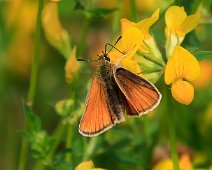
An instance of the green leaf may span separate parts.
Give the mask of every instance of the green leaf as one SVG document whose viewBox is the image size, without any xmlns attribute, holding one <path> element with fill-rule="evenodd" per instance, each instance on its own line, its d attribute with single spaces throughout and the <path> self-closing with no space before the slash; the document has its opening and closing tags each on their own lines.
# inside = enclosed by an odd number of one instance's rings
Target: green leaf
<svg viewBox="0 0 212 170">
<path fill-rule="evenodd" d="M 85 8 L 81 2 L 77 0 L 75 3 L 74 11 L 75 10 L 84 10 Z"/>
<path fill-rule="evenodd" d="M 25 103 L 24 106 L 24 110 L 26 117 L 26 121 L 27 127 L 29 130 L 29 131 L 33 132 L 37 132 L 41 130 L 41 122 L 39 117 L 33 113 L 30 107 Z"/>
<path fill-rule="evenodd" d="M 186 46 L 186 48 L 189 52 L 194 53 L 200 50 L 198 49 L 200 48 L 190 46 Z"/>
<path fill-rule="evenodd" d="M 98 19 L 104 19 L 107 17 L 105 16 L 117 10 L 117 8 L 109 8 L 111 9 L 107 8 L 91 8 L 93 9 L 90 9 L 87 11 L 88 15 L 89 15 L 93 18 Z"/>
<path fill-rule="evenodd" d="M 33 138 L 31 134 L 27 132 L 23 131 L 19 131 L 19 133 L 21 137 L 26 139 L 27 141 L 31 142 Z"/>
<path fill-rule="evenodd" d="M 52 147 L 53 146 L 54 138 L 53 138 L 46 133 L 46 131 L 41 131 L 37 133 L 34 133 L 33 136 L 33 141 L 31 143 L 31 148 L 35 153 L 34 152 L 34 157 L 39 158 L 43 158 L 48 154 Z"/>
<path fill-rule="evenodd" d="M 192 54 L 196 57 L 197 60 L 202 61 L 200 60 L 212 59 L 212 51 L 199 51 Z"/>
</svg>

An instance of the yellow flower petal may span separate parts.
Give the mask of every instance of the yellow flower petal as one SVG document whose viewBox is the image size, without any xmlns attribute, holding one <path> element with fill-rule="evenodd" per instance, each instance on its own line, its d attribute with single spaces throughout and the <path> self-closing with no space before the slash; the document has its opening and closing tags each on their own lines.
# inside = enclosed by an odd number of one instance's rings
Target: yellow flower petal
<svg viewBox="0 0 212 170">
<path fill-rule="evenodd" d="M 181 103 L 187 105 L 191 103 L 193 99 L 194 95 L 194 89 L 192 85 L 186 81 L 184 81 L 180 79 L 176 81 L 177 82 L 172 83 L 172 87 L 171 89 L 172 95 L 175 99 L 176 100 Z"/>
<path fill-rule="evenodd" d="M 139 66 L 135 61 L 126 59 L 122 59 L 121 62 L 121 66 L 126 69 L 136 74 L 139 74 L 141 71 Z"/>
<path fill-rule="evenodd" d="M 130 27 L 136 25 L 134 23 L 126 19 L 121 19 L 121 31 L 123 35 L 123 32 L 129 28 Z"/>
<path fill-rule="evenodd" d="M 122 58 L 122 54 L 118 53 L 120 52 L 115 51 L 111 51 L 108 55 L 110 59 L 110 60 L 113 64 L 117 64 L 120 59 Z"/>
<path fill-rule="evenodd" d="M 166 11 L 165 16 L 165 21 L 167 26 L 173 34 L 174 33 L 181 27 L 181 26 L 187 17 L 187 16 L 186 12 L 185 12 L 183 7 L 173 6 L 172 6 Z"/>
<path fill-rule="evenodd" d="M 189 155 L 185 154 L 184 153 L 180 159 L 180 170 L 193 170 L 192 163 L 191 163 Z"/>
<path fill-rule="evenodd" d="M 126 53 L 128 52 L 132 50 L 132 49 L 136 49 L 137 51 L 136 47 L 137 49 L 138 47 L 141 43 L 143 38 L 144 37 L 142 33 L 138 28 L 134 27 L 130 27 L 124 31 L 122 35 L 122 38 L 120 42 L 121 42 L 122 49 L 126 50 L 125 51 L 121 51 Z"/>
<path fill-rule="evenodd" d="M 78 165 L 75 169 L 76 170 L 91 170 L 94 166 L 93 162 L 91 160 L 89 161 L 83 162 Z"/>
<path fill-rule="evenodd" d="M 161 161 L 157 164 L 156 165 L 153 169 L 154 170 L 173 170 L 173 164 L 171 160 L 170 159 L 166 159 Z"/>
<path fill-rule="evenodd" d="M 180 158 L 179 162 L 180 170 L 193 170 L 192 163 L 191 163 L 189 155 L 185 154 L 183 154 Z M 171 159 L 165 159 L 161 161 L 157 164 L 156 165 L 153 169 L 154 170 L 174 170 L 173 165 L 173 163 Z"/>
<path fill-rule="evenodd" d="M 122 37 L 116 45 L 116 48 L 127 55 L 124 56 L 127 59 L 131 59 L 134 54 L 135 54 L 138 49 L 138 48 L 141 44 L 144 36 L 143 35 L 139 29 L 135 27 L 131 26 L 129 26 L 126 30 L 125 28 L 123 34 L 122 32 Z M 114 53 L 109 53 L 109 56 L 115 55 L 116 57 L 118 56 L 122 56 L 124 55 L 123 54 L 119 52 L 115 49 L 114 49 L 110 52 L 116 52 Z"/>
<path fill-rule="evenodd" d="M 142 31 L 145 36 L 145 38 L 149 38 L 150 37 L 149 32 L 150 27 L 156 22 L 159 18 L 160 9 L 157 9 L 152 15 L 150 18 L 147 18 L 142 20 L 136 24 L 138 28 Z"/>
<path fill-rule="evenodd" d="M 72 50 L 70 55 L 66 63 L 65 68 L 65 76 L 68 83 L 71 83 L 75 74 L 77 73 L 80 67 L 80 62 L 76 60 L 76 45 Z"/>
<path fill-rule="evenodd" d="M 195 28 L 199 22 L 201 17 L 200 16 L 199 14 L 194 14 L 196 15 L 192 15 L 188 16 L 182 24 L 180 28 L 179 27 L 179 31 L 177 31 L 180 37 L 181 36 L 186 36 L 184 35 L 188 33 Z"/>
<path fill-rule="evenodd" d="M 165 18 L 166 25 L 167 27 L 165 31 L 166 33 L 166 37 L 169 37 L 169 34 L 178 34 L 175 36 L 181 37 L 182 40 L 183 40 L 186 34 L 196 27 L 200 20 L 200 15 L 198 14 L 187 16 L 186 12 L 185 12 L 183 7 L 173 6 L 166 11 Z M 182 41 L 179 41 L 179 45 L 182 42 Z"/>
<path fill-rule="evenodd" d="M 193 55 L 181 46 L 177 46 L 174 51 L 173 54 L 169 59 L 166 66 L 165 73 L 165 83 L 168 84 L 172 83 L 175 80 L 184 78 L 185 79 L 191 81 L 195 81 L 193 80 L 197 79 L 200 74 L 200 68 L 199 63 Z"/>
<path fill-rule="evenodd" d="M 55 2 L 59 2 L 61 0 L 51 0 L 49 1 Z"/>
</svg>

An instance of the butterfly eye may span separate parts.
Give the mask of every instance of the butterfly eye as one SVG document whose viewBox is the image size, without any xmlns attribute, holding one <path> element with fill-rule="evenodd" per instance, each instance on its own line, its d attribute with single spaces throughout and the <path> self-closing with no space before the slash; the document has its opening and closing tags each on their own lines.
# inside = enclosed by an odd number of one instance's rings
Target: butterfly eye
<svg viewBox="0 0 212 170">
<path fill-rule="evenodd" d="M 110 59 L 107 54 L 104 54 L 104 59 L 109 62 L 110 62 Z"/>
</svg>

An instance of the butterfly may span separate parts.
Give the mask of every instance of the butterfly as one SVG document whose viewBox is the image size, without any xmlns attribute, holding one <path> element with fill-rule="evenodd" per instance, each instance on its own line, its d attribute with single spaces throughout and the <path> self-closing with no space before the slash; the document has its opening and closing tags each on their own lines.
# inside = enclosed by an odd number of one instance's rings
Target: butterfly
<svg viewBox="0 0 212 170">
<path fill-rule="evenodd" d="M 162 96 L 155 86 L 148 81 L 141 77 L 119 66 L 120 64 L 114 65 L 116 64 L 111 63 L 108 54 L 105 49 L 105 51 L 98 59 L 98 66 L 95 74 L 93 77 L 92 83 L 85 102 L 85 110 L 80 122 L 79 127 L 79 133 L 84 136 L 91 137 L 96 136 L 106 131 L 111 128 L 116 124 L 125 121 L 125 115 L 132 116 L 140 116 L 152 110 L 157 107 L 160 102 Z"/>
</svg>

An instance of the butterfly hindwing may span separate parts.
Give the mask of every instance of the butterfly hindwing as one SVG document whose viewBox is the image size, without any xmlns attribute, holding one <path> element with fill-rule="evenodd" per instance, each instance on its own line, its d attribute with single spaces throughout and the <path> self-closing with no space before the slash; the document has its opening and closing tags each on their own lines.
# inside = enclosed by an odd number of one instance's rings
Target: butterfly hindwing
<svg viewBox="0 0 212 170">
<path fill-rule="evenodd" d="M 161 98 L 161 94 L 158 91 L 155 86 L 150 83 L 146 80 L 139 76 L 123 68 L 117 68 L 115 69 L 114 70 L 114 75 L 116 82 L 118 85 L 120 89 L 126 98 L 127 102 L 126 104 L 127 114 L 133 116 L 138 116 L 143 114 L 155 108 L 159 103 Z"/>
<path fill-rule="evenodd" d="M 113 126 L 113 121 L 110 112 L 110 110 L 107 103 L 106 96 L 103 84 L 102 84 L 98 81 L 96 75 L 93 79 L 90 91 L 88 94 L 87 98 L 85 111 L 83 117 L 82 115 L 81 121 L 79 127 L 79 131 L 82 135 L 92 137 L 90 136 L 95 136 L 101 133 L 102 133 Z"/>
</svg>

